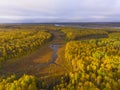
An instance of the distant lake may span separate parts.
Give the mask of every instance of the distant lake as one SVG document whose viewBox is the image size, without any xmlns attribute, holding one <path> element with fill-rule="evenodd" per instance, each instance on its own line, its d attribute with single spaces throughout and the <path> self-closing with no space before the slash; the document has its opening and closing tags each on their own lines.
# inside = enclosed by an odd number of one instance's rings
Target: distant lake
<svg viewBox="0 0 120 90">
<path fill-rule="evenodd" d="M 110 24 L 112 23 L 108 24 L 101 24 L 97 23 L 96 25 L 96 23 L 92 24 L 94 23 L 90 24 L 92 23 L 88 24 L 90 23 L 85 23 L 77 24 L 79 23 L 75 24 L 74 23 L 72 24 L 71 24 L 67 23 L 69 24 L 65 23 L 62 23 L 58 24 L 54 24 L 54 26 L 63 26 L 63 27 L 67 26 L 72 27 L 85 28 L 113 28 L 120 29 L 120 24 Z"/>
</svg>

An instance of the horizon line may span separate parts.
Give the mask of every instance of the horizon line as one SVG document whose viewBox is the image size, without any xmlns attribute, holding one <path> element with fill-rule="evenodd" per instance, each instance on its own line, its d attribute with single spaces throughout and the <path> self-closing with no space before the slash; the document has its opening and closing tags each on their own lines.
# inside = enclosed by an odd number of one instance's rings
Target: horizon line
<svg viewBox="0 0 120 90">
<path fill-rule="evenodd" d="M 117 21 L 109 22 L 105 21 L 101 22 L 96 22 L 92 21 L 94 22 L 89 21 L 87 22 L 34 22 L 36 23 L 32 22 L 20 22 L 22 23 L 18 22 L 16 22 L 12 23 L 14 22 L 8 23 L 0 23 L 1 24 L 60 24 L 64 23 L 68 24 L 72 23 L 70 24 L 74 23 L 72 24 L 77 23 L 120 23 L 120 20 L 119 22 Z"/>
</svg>

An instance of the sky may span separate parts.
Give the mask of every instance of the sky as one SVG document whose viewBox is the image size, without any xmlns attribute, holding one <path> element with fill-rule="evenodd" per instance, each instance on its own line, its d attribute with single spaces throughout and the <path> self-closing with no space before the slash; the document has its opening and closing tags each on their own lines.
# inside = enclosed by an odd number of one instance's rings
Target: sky
<svg viewBox="0 0 120 90">
<path fill-rule="evenodd" d="M 0 23 L 36 23 L 53 22 L 120 22 L 120 0 L 0 0 Z"/>
</svg>

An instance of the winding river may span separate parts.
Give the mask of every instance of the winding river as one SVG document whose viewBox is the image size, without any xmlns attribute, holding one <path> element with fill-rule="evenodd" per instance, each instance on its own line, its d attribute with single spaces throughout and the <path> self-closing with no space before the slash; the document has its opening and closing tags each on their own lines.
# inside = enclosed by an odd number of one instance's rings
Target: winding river
<svg viewBox="0 0 120 90">
<path fill-rule="evenodd" d="M 45 67 L 51 65 L 49 64 L 54 64 L 58 66 L 61 66 L 59 65 L 55 62 L 58 56 L 57 57 L 57 52 L 59 48 L 61 45 L 59 44 L 53 44 L 49 46 L 53 51 L 52 57 L 50 61 L 49 59 L 49 62 L 41 64 L 36 65 L 35 69 L 36 68 L 38 68 L 38 71 L 40 66 L 40 68 Z"/>
<path fill-rule="evenodd" d="M 54 45 L 50 45 L 50 47 L 53 51 L 52 60 L 48 63 L 50 64 L 54 63 L 54 65 L 57 58 L 57 54 L 58 48 L 61 46 L 58 44 L 52 44 Z"/>
</svg>

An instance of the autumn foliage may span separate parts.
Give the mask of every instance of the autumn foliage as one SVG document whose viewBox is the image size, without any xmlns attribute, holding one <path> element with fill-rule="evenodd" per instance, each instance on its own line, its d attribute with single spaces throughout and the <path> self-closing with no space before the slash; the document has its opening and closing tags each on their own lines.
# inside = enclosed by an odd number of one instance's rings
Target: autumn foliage
<svg viewBox="0 0 120 90">
<path fill-rule="evenodd" d="M 61 82 L 60 84 L 55 86 L 54 89 L 55 90 L 120 90 L 120 39 L 118 34 L 117 33 L 118 37 L 114 38 L 102 39 L 93 40 L 75 41 L 68 42 L 66 46 L 65 53 L 65 61 L 71 65 L 69 68 L 71 68 L 68 74 L 61 78 Z M 116 36 L 116 34 L 115 34 L 111 36 Z"/>
<path fill-rule="evenodd" d="M 49 41 L 50 41 L 51 37 L 51 34 L 47 32 L 43 31 L 33 30 L 1 30 L 0 33 L 0 63 L 1 63 L 9 59 L 15 58 L 28 54 L 34 50 L 38 48 L 43 45 Z"/>
</svg>

